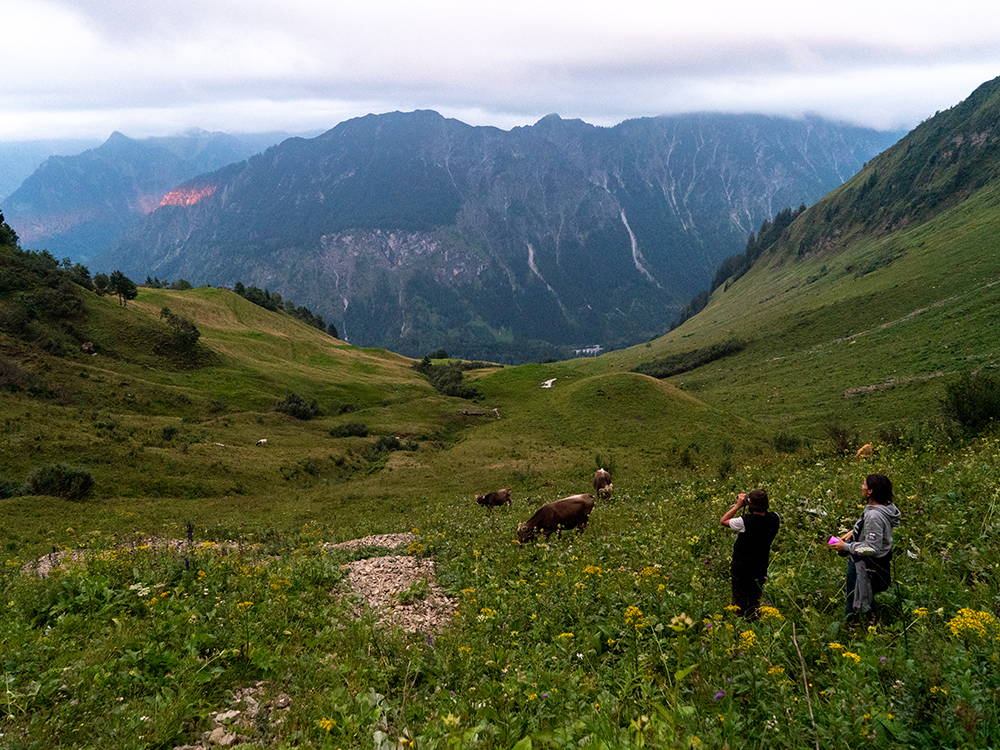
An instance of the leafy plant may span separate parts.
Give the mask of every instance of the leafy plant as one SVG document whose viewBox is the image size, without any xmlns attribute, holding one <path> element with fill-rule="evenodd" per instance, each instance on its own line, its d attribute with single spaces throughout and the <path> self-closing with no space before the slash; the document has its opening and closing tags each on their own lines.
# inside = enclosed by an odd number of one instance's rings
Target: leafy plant
<svg viewBox="0 0 1000 750">
<path fill-rule="evenodd" d="M 30 495 L 49 495 L 77 501 L 82 500 L 90 493 L 94 485 L 94 480 L 91 473 L 81 468 L 62 463 L 38 465 L 30 472 L 25 482 L 23 494 Z"/>
<path fill-rule="evenodd" d="M 329 435 L 334 438 L 351 437 L 367 437 L 368 433 L 368 428 L 364 423 L 356 422 L 349 422 L 344 424 L 335 426 L 329 430 Z"/>
<path fill-rule="evenodd" d="M 286 398 L 277 402 L 274 407 L 275 411 L 281 412 L 300 420 L 308 420 L 321 415 L 321 411 L 319 407 L 318 402 L 315 398 L 309 403 L 303 398 L 294 393 L 289 393 Z"/>
<path fill-rule="evenodd" d="M 956 423 L 969 435 L 979 434 L 1000 419 L 1000 376 L 992 372 L 982 370 L 974 373 L 965 371 L 947 384 L 942 407 L 945 415 Z"/>
</svg>

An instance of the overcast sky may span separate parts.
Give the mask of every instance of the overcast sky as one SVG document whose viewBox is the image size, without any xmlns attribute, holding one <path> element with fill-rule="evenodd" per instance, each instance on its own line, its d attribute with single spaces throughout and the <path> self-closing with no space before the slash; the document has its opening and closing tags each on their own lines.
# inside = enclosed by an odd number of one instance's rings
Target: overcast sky
<svg viewBox="0 0 1000 750">
<path fill-rule="evenodd" d="M 432 109 L 470 124 L 509 127 L 532 123 L 549 113 L 610 126 L 628 118 L 697 111 L 754 112 L 795 116 L 812 113 L 880 128 L 908 128 L 964 99 L 977 85 L 1000 75 L 1000 12 L 995 0 L 834 1 L 624 0 L 352 0 L 4 0 L 0 0 L 0 141 L 74 137 L 106 138 L 115 129 L 135 138 L 176 133 L 191 128 L 237 132 L 326 130 L 351 117 L 397 110 Z"/>
</svg>

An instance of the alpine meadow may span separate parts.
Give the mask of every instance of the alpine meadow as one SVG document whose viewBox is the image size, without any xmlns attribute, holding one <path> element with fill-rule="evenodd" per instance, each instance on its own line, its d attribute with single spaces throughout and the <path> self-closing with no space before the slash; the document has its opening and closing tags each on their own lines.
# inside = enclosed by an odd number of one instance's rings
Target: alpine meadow
<svg viewBox="0 0 1000 750">
<path fill-rule="evenodd" d="M 270 311 L 225 288 L 141 285 L 130 294 L 98 294 L 86 267 L 21 249 L 14 231 L 0 223 L 0 367 L 2 596 L 0 600 L 0 748 L 516 748 L 984 748 L 1000 738 L 1000 373 L 1000 77 L 922 124 L 812 206 L 767 221 L 669 334 L 594 357 L 508 366 L 452 359 L 444 349 L 418 359 L 349 344 L 282 310 Z M 861 483 L 875 472 L 890 477 L 903 521 L 894 534 L 893 585 L 876 596 L 877 616 L 857 624 L 845 621 L 845 562 L 826 542 L 848 531 L 862 513 Z M 780 518 L 758 620 L 741 619 L 731 606 L 730 560 L 736 535 L 718 523 L 738 494 L 763 487 Z M 546 502 L 588 491 L 596 497 L 587 528 L 517 543 L 516 528 Z M 477 505 L 476 495 L 510 487 L 512 503 L 491 509 Z M 597 497 L 590 480 L 602 466 L 614 481 L 610 498 Z"/>
</svg>

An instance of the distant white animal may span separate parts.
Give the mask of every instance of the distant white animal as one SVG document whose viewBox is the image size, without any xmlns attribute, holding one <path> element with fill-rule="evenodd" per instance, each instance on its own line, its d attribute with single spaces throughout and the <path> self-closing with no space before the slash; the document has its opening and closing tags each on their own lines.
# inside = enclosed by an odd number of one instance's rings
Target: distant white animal
<svg viewBox="0 0 1000 750">
<path fill-rule="evenodd" d="M 555 377 L 544 382 L 543 383 L 541 387 L 544 388 L 551 388 L 556 379 Z"/>
<path fill-rule="evenodd" d="M 259 439 L 256 443 L 257 446 L 261 446 L 266 445 L 267 441 L 267 439 Z"/>
</svg>

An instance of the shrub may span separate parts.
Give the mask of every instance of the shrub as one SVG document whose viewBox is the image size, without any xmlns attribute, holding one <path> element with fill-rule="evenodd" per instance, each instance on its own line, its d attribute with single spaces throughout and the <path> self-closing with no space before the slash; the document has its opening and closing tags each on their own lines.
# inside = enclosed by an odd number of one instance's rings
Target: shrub
<svg viewBox="0 0 1000 750">
<path fill-rule="evenodd" d="M 778 452 L 785 453 L 794 453 L 800 446 L 802 442 L 801 438 L 786 432 L 781 432 L 776 434 L 773 440 L 773 446 Z"/>
<path fill-rule="evenodd" d="M 853 439 L 848 429 L 840 425 L 834 424 L 828 424 L 825 429 L 828 436 L 833 444 L 835 452 L 842 454 L 851 451 Z"/>
<path fill-rule="evenodd" d="M 276 403 L 274 409 L 276 411 L 284 413 L 301 420 L 307 420 L 321 415 L 317 400 L 313 399 L 311 402 L 307 402 L 301 397 L 293 393 L 289 393 L 285 399 Z"/>
<path fill-rule="evenodd" d="M 83 500 L 93 488 L 94 481 L 92 475 L 86 470 L 63 463 L 41 465 L 32 470 L 25 482 L 22 494 L 29 495 L 35 495 L 56 496 L 71 500 Z"/>
<path fill-rule="evenodd" d="M 994 373 L 981 371 L 974 373 L 963 373 L 946 386 L 946 393 L 942 406 L 945 416 L 958 424 L 967 435 L 974 435 L 983 431 L 995 420 L 1000 419 L 1000 376 Z"/>
<path fill-rule="evenodd" d="M 367 437 L 368 433 L 367 427 L 364 423 L 356 422 L 350 422 L 345 424 L 339 425 L 329 430 L 329 435 L 334 438 L 349 437 Z"/>
<path fill-rule="evenodd" d="M 21 493 L 21 487 L 15 482 L 8 480 L 4 477 L 0 477 L 0 499 L 4 499 L 19 496 Z"/>
<path fill-rule="evenodd" d="M 648 375 L 655 378 L 662 379 L 693 370 L 720 359 L 739 352 L 745 348 L 745 342 L 734 339 L 725 342 L 698 349 L 643 363 L 634 368 L 633 372 Z"/>
</svg>

